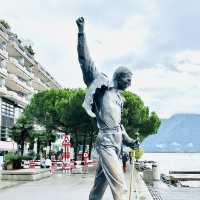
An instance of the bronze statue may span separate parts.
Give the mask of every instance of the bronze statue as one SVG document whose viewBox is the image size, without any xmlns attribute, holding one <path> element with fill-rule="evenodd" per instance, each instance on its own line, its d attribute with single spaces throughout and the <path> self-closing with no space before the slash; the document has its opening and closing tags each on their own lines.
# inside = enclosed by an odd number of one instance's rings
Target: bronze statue
<svg viewBox="0 0 200 200">
<path fill-rule="evenodd" d="M 127 67 L 121 67 L 117 68 L 113 76 L 112 81 L 109 81 L 107 76 L 104 74 L 99 72 L 96 67 L 89 54 L 84 31 L 84 18 L 80 16 L 76 21 L 78 28 L 78 58 L 82 70 L 84 82 L 87 86 L 87 90 L 83 106 L 90 117 L 96 117 L 99 132 L 96 143 L 96 147 L 99 158 L 94 184 L 89 196 L 89 200 L 101 200 L 108 185 L 110 186 L 114 200 L 127 200 L 126 195 L 127 189 L 121 164 L 119 157 L 122 143 L 133 148 L 139 146 L 138 141 L 134 140 L 128 136 L 121 122 L 121 116 L 124 100 L 121 92 L 131 85 L 132 73 Z"/>
</svg>

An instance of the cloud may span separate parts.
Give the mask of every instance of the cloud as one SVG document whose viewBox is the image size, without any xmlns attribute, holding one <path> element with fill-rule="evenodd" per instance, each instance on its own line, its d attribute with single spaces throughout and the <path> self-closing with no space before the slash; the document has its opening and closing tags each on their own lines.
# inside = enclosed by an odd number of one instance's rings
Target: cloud
<svg viewBox="0 0 200 200">
<path fill-rule="evenodd" d="M 131 90 L 140 95 L 146 104 L 150 106 L 151 110 L 154 110 L 158 112 L 160 116 L 165 117 L 171 116 L 173 113 L 192 112 L 196 113 L 200 113 L 200 108 L 199 110 L 200 102 L 199 103 L 200 95 L 200 84 L 199 80 L 200 72 L 200 65 L 196 63 L 199 61 L 196 56 L 200 52 L 192 51 L 180 52 L 175 55 L 175 60 L 173 65 L 176 70 L 160 65 L 151 68 L 137 69 L 134 74 L 135 80 L 133 86 Z M 179 64 L 186 60 L 188 60 L 186 64 Z"/>
<path fill-rule="evenodd" d="M 38 0 L 31 1 L 21 0 L 7 0 L 2 3 L 0 9 L 1 17 L 8 21 L 12 27 L 12 30 L 25 39 L 30 39 L 36 54 L 36 58 L 64 87 L 84 87 L 82 76 L 77 57 L 76 47 L 77 43 L 77 31 L 75 20 L 78 16 L 84 16 L 86 19 L 86 30 L 88 43 L 92 58 L 99 69 L 111 76 L 116 66 L 121 65 L 125 65 L 132 69 L 134 75 L 132 91 L 136 92 L 152 110 L 158 112 L 161 117 L 168 117 L 177 112 L 191 112 L 200 113 L 200 104 L 198 100 L 200 97 L 199 87 L 200 65 L 200 49 L 199 42 L 200 28 L 198 24 L 200 2 L 196 0 L 178 0 L 158 1 L 138 0 L 134 1 L 130 0 L 125 1 L 85 0 L 74 1 L 56 0 L 46 0 L 42 1 Z"/>
</svg>

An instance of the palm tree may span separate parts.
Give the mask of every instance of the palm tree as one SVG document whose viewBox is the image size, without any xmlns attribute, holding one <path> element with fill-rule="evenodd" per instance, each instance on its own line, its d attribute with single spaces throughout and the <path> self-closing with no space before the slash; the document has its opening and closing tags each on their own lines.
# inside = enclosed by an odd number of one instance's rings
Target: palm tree
<svg viewBox="0 0 200 200">
<path fill-rule="evenodd" d="M 20 150 L 21 154 L 22 156 L 24 152 L 24 145 L 27 140 L 31 135 L 33 131 L 33 125 L 32 121 L 23 115 L 17 120 L 17 121 L 11 129 L 10 131 L 10 135 L 13 140 L 18 144 L 18 150 Z"/>
</svg>

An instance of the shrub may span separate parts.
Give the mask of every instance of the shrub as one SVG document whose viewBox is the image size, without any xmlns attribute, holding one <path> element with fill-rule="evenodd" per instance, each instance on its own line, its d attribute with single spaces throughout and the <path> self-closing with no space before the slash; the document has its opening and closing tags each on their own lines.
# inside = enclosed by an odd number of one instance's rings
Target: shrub
<svg viewBox="0 0 200 200">
<path fill-rule="evenodd" d="M 32 57 L 33 55 L 34 57 L 35 53 L 33 50 L 31 45 L 27 46 L 24 46 L 24 47 Z"/>
<path fill-rule="evenodd" d="M 138 160 L 141 158 L 144 153 L 144 149 L 142 148 L 141 148 L 134 150 L 135 152 L 135 159 Z"/>
<path fill-rule="evenodd" d="M 4 20 L 0 20 L 0 22 L 4 27 L 5 28 L 9 30 L 11 29 L 9 24 Z"/>
<path fill-rule="evenodd" d="M 7 153 L 5 156 L 5 163 L 8 164 L 13 162 L 14 161 L 22 159 L 21 158 L 21 156 L 17 154 L 11 153 Z"/>
<path fill-rule="evenodd" d="M 12 164 L 13 165 L 13 169 L 19 169 L 21 168 L 22 156 L 19 155 L 14 153 L 7 153 L 5 156 L 5 166 L 10 165 L 8 164 Z"/>
</svg>

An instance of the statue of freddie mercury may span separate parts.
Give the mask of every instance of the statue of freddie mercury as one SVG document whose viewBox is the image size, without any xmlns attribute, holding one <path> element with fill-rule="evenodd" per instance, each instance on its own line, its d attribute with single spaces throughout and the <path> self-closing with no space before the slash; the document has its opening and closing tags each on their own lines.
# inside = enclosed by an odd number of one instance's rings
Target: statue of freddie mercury
<svg viewBox="0 0 200 200">
<path fill-rule="evenodd" d="M 110 82 L 105 74 L 99 72 L 96 67 L 89 54 L 84 31 L 84 18 L 80 16 L 76 21 L 78 28 L 78 44 L 77 48 L 78 52 L 78 57 L 82 72 L 84 81 L 87 86 L 87 90 L 83 106 L 90 117 L 96 117 L 99 132 L 96 143 L 96 147 L 99 158 L 94 184 L 89 196 L 89 200 L 101 200 L 108 185 L 110 186 L 114 200 L 127 200 L 127 189 L 124 176 L 119 158 L 122 143 L 132 148 L 135 148 L 139 146 L 138 141 L 133 139 L 128 136 L 121 122 L 121 115 L 123 107 L 124 98 L 121 93 L 131 84 L 132 74 L 130 70 L 125 67 L 121 67 L 117 68 L 113 76 L 113 80 Z"/>
</svg>

